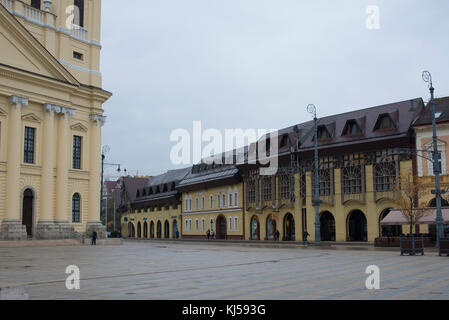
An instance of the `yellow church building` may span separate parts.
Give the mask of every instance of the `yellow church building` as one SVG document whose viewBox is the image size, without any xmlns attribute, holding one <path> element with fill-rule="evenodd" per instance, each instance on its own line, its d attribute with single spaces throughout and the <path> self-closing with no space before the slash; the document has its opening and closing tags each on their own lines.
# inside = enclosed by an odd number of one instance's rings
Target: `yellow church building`
<svg viewBox="0 0 449 320">
<path fill-rule="evenodd" d="M 7 240 L 72 238 L 78 233 L 90 233 L 94 228 L 101 238 L 105 236 L 105 231 L 100 222 L 100 194 L 101 128 L 105 121 L 102 105 L 112 94 L 102 89 L 100 66 L 100 38 L 101 0 L 25 0 L 0 0 L 0 202 L 0 239 Z"/>
</svg>

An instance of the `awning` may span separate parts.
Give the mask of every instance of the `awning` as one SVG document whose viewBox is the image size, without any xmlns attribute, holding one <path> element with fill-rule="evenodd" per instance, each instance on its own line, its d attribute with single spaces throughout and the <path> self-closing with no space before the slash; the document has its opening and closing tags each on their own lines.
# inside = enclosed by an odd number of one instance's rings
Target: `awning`
<svg viewBox="0 0 449 320">
<path fill-rule="evenodd" d="M 379 223 L 382 225 L 408 225 L 409 223 L 399 210 L 393 210 Z M 431 214 L 427 215 L 420 219 L 420 220 L 417 224 L 436 224 L 436 209 L 431 209 Z M 449 223 L 449 208 L 442 208 L 442 212 L 444 223 Z"/>
</svg>

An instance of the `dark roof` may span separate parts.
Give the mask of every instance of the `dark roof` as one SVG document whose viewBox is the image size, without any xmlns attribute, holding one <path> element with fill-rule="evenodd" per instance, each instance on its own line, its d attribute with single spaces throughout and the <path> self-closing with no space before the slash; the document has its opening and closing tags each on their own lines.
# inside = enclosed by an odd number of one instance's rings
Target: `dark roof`
<svg viewBox="0 0 449 320">
<path fill-rule="evenodd" d="M 108 194 L 112 194 L 113 190 L 116 188 L 117 188 L 118 185 L 117 181 L 105 181 L 105 187 Z"/>
<path fill-rule="evenodd" d="M 449 97 L 445 97 L 443 98 L 439 98 L 435 99 L 435 112 L 436 114 L 441 112 L 441 116 L 436 119 L 437 123 L 449 122 Z M 429 102 L 424 110 L 421 113 L 412 126 L 419 126 L 428 125 L 432 124 L 432 117 L 431 106 Z"/>
<path fill-rule="evenodd" d="M 395 138 L 408 137 L 410 128 L 417 115 L 424 108 L 424 101 L 420 98 L 409 100 L 363 109 L 335 115 L 329 116 L 319 119 L 318 128 L 326 129 L 331 135 L 331 139 L 323 139 L 318 141 L 320 149 L 351 145 Z M 309 121 L 300 124 L 279 130 L 278 134 L 279 144 L 279 154 L 283 154 L 289 152 L 297 134 L 301 143 L 299 151 L 308 151 L 314 148 L 313 121 Z M 396 127 L 390 129 L 376 130 L 376 126 L 381 116 L 388 116 Z M 348 122 L 355 122 L 362 132 L 354 135 L 343 135 Z M 282 146 L 283 140 L 288 142 Z"/>
<path fill-rule="evenodd" d="M 137 190 L 143 188 L 147 183 L 149 179 L 150 178 L 134 177 L 123 177 L 122 180 L 128 193 L 129 199 L 132 203 L 135 200 L 137 192 Z"/>
<path fill-rule="evenodd" d="M 235 165 L 230 165 L 208 166 L 204 164 L 204 167 L 199 169 L 198 171 L 191 170 L 187 175 L 181 182 L 178 187 L 184 187 L 193 185 L 197 184 L 201 184 L 213 181 L 222 180 L 235 177 L 235 176 L 239 171 Z"/>
<path fill-rule="evenodd" d="M 191 171 L 191 167 L 187 167 L 189 168 L 186 168 L 174 170 L 167 171 L 167 172 L 158 176 L 152 177 L 147 184 L 146 187 L 150 187 L 155 186 L 162 185 L 175 182 L 176 184 L 180 181 Z"/>
<path fill-rule="evenodd" d="M 136 197 L 134 201 L 136 204 L 144 202 L 147 203 L 150 201 L 165 199 L 178 196 L 178 192 L 176 188 L 180 181 L 191 171 L 191 167 L 186 168 L 167 171 L 166 173 L 153 177 L 143 186 L 136 191 Z M 137 198 L 137 193 L 140 195 Z"/>
</svg>

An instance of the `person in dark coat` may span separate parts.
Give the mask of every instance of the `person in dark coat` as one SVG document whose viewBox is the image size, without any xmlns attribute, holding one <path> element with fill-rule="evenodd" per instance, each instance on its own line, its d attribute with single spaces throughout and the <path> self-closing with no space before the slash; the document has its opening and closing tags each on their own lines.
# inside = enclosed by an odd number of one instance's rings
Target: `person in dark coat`
<svg viewBox="0 0 449 320">
<path fill-rule="evenodd" d="M 308 237 L 311 235 L 306 231 L 304 231 L 303 240 L 304 238 L 304 244 L 308 244 Z"/>
<path fill-rule="evenodd" d="M 90 244 L 95 245 L 96 245 L 97 236 L 97 232 L 94 230 L 92 234 L 92 243 Z"/>
</svg>

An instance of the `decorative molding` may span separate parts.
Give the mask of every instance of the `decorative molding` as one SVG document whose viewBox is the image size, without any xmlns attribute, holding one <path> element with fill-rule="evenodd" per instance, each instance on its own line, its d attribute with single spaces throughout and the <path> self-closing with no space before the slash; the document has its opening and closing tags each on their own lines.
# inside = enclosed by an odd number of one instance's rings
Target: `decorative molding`
<svg viewBox="0 0 449 320">
<path fill-rule="evenodd" d="M 77 131 L 86 132 L 88 131 L 87 126 L 86 128 L 83 124 L 79 123 L 77 123 L 73 125 L 72 124 L 71 129 Z"/>
<path fill-rule="evenodd" d="M 22 116 L 22 120 L 35 122 L 40 123 L 41 121 L 41 119 L 39 117 L 32 113 L 27 114 Z"/>
<path fill-rule="evenodd" d="M 5 110 L 0 107 L 0 116 L 6 116 L 7 114 Z"/>
<path fill-rule="evenodd" d="M 75 114 L 75 110 L 61 106 L 48 103 L 45 103 L 43 107 L 44 111 L 52 111 L 56 113 L 57 114 L 61 114 L 65 115 L 74 116 Z"/>
<path fill-rule="evenodd" d="M 62 64 L 67 66 L 87 73 L 94 74 L 101 76 L 102 74 L 98 71 L 89 69 L 79 66 L 73 64 L 61 59 L 57 60 Z"/>
<path fill-rule="evenodd" d="M 8 100 L 10 102 L 10 106 L 16 106 L 20 104 L 22 106 L 28 106 L 29 100 L 28 102 L 28 98 L 17 96 L 13 95 L 15 96 L 10 96 Z"/>
<path fill-rule="evenodd" d="M 89 116 L 91 117 L 90 118 L 92 122 L 98 122 L 102 124 L 103 125 L 106 121 L 106 117 L 101 115 L 93 114 Z"/>
</svg>

